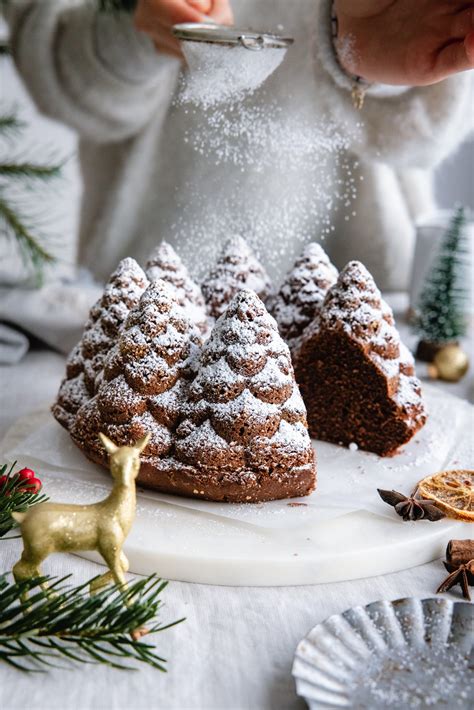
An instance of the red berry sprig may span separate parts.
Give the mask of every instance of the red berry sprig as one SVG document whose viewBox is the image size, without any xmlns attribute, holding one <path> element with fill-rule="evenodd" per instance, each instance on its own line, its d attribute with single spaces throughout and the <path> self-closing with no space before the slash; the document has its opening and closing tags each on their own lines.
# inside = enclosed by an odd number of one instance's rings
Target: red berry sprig
<svg viewBox="0 0 474 710">
<path fill-rule="evenodd" d="M 23 468 L 17 474 L 19 478 L 20 483 L 25 481 L 24 485 L 19 486 L 18 490 L 22 492 L 38 493 L 42 486 L 42 482 L 36 475 L 35 471 L 31 469 L 27 468 Z"/>
<path fill-rule="evenodd" d="M 41 493 L 42 485 L 41 481 L 37 476 L 34 470 L 26 467 L 16 472 L 15 469 L 17 464 L 15 460 L 12 465 L 6 464 L 0 467 L 0 539 L 10 532 L 13 528 L 18 527 L 12 516 L 12 512 L 25 512 L 31 506 L 44 502 L 47 498 Z"/>
<path fill-rule="evenodd" d="M 42 487 L 42 482 L 36 475 L 35 471 L 26 467 L 15 473 L 13 473 L 13 466 L 8 473 L 0 475 L 0 494 L 9 498 L 13 490 L 20 493 L 29 493 L 34 495 L 38 493 Z M 6 470 L 5 466 L 2 470 Z"/>
</svg>

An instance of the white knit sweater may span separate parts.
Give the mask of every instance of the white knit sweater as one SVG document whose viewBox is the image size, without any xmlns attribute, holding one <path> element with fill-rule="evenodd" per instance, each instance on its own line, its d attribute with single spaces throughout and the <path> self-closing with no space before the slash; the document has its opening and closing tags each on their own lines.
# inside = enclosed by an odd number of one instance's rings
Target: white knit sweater
<svg viewBox="0 0 474 710">
<path fill-rule="evenodd" d="M 285 192 L 285 175 L 256 176 L 228 164 L 214 166 L 208 157 L 195 152 L 184 138 L 196 129 L 196 113 L 173 104 L 181 67 L 179 61 L 157 54 L 148 38 L 134 30 L 129 17 L 98 14 L 93 4 L 80 0 L 12 0 L 9 17 L 15 62 L 40 111 L 74 128 L 80 136 L 80 157 L 84 183 L 78 258 L 100 278 L 106 278 L 121 257 L 131 255 L 142 261 L 161 238 L 170 240 L 195 272 L 200 276 L 229 232 L 226 227 L 216 231 L 216 220 L 237 182 L 240 186 L 241 212 L 259 208 L 263 201 L 276 205 Z M 233 0 L 236 24 L 272 31 L 280 25 L 297 40 L 278 70 L 265 84 L 266 101 L 276 101 L 288 114 L 343 117 L 351 128 L 362 121 L 358 139 L 351 145 L 347 158 L 359 164 L 354 169 L 359 187 L 357 201 L 347 221 L 347 209 L 335 209 L 331 217 L 336 230 L 324 245 L 338 266 L 355 257 L 366 263 L 382 289 L 398 289 L 406 287 L 412 250 L 414 219 L 431 206 L 430 168 L 452 151 L 469 130 L 469 75 L 460 75 L 434 86 L 382 95 L 376 91 L 368 95 L 361 115 L 352 107 L 349 81 L 337 64 L 331 44 L 329 0 Z M 272 233 L 254 240 L 250 227 L 245 235 L 254 245 L 277 281 L 301 247 L 289 228 L 284 249 L 274 242 Z M 307 239 L 319 238 L 317 226 Z"/>
</svg>

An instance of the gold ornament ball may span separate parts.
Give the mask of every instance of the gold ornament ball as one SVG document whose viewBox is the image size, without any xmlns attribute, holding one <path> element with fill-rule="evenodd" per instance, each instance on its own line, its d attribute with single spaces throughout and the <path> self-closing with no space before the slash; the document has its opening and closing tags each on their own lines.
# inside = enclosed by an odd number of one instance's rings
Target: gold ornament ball
<svg viewBox="0 0 474 710">
<path fill-rule="evenodd" d="M 432 364 L 428 366 L 429 375 L 435 379 L 440 379 L 449 382 L 457 382 L 461 380 L 467 372 L 469 368 L 469 359 L 466 353 L 462 350 L 460 346 L 452 344 L 446 346 L 439 350 L 435 356 Z"/>
</svg>

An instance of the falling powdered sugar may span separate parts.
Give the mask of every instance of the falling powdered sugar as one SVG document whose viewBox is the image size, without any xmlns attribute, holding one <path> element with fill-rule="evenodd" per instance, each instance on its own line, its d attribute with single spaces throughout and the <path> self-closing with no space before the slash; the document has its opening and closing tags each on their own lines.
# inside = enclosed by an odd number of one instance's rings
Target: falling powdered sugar
<svg viewBox="0 0 474 710">
<path fill-rule="evenodd" d="M 193 103 L 207 107 L 230 101 L 240 101 L 245 95 L 253 93 L 277 68 L 285 57 L 286 49 L 268 48 L 262 51 L 252 51 L 242 46 L 187 41 L 182 44 L 183 53 L 189 68 L 185 74 L 179 100 L 184 103 Z"/>
<path fill-rule="evenodd" d="M 184 141 L 190 148 L 190 161 L 198 159 L 209 166 L 206 175 L 206 191 L 201 184 L 188 185 L 177 196 L 177 207 L 174 221 L 170 226 L 170 240 L 180 244 L 182 258 L 193 265 L 193 276 L 202 279 L 215 259 L 215 245 L 223 242 L 223 235 L 243 235 L 270 273 L 289 265 L 311 239 L 325 240 L 334 232 L 334 212 L 339 210 L 349 218 L 357 195 L 358 165 L 349 155 L 349 149 L 356 136 L 352 128 L 323 114 L 315 116 L 306 109 L 290 110 L 278 100 L 269 100 L 262 89 L 257 101 L 219 105 L 212 110 L 200 111 L 197 107 L 185 109 L 193 118 L 193 126 L 185 131 Z M 232 175 L 232 189 L 225 188 Z"/>
<path fill-rule="evenodd" d="M 246 47 L 186 41 L 182 48 L 189 65 L 182 75 L 180 90 L 173 104 L 176 120 L 183 124 L 183 143 L 189 147 L 189 165 L 195 165 L 200 179 L 190 179 L 181 184 L 176 194 L 176 206 L 166 234 L 169 241 L 180 246 L 180 256 L 191 265 L 192 277 L 202 281 L 215 259 L 215 247 L 231 234 L 244 236 L 274 279 L 281 279 L 286 270 L 306 244 L 313 240 L 323 241 L 335 231 L 335 217 L 348 221 L 355 213 L 353 207 L 357 194 L 358 164 L 351 150 L 358 139 L 361 126 L 343 116 L 331 114 L 313 87 L 313 73 L 297 51 L 271 48 L 251 52 Z"/>
</svg>

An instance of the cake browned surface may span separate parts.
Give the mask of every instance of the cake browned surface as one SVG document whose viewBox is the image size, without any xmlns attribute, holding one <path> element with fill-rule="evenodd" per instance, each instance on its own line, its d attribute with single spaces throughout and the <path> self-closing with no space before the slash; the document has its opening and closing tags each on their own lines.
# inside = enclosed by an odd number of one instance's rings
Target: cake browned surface
<svg viewBox="0 0 474 710">
<path fill-rule="evenodd" d="M 172 246 L 163 240 L 160 245 L 153 251 L 148 260 L 145 269 L 146 275 L 150 281 L 163 280 L 171 286 L 178 304 L 183 308 L 190 321 L 195 324 L 202 334 L 206 334 L 208 329 L 208 322 L 205 301 L 199 285 L 192 280 L 186 267 Z"/>
<path fill-rule="evenodd" d="M 175 300 L 172 289 L 160 280 L 151 284 L 129 316 L 116 345 L 107 356 L 98 393 L 79 409 L 71 430 L 73 441 L 94 461 L 106 465 L 107 457 L 97 436 L 101 430 L 118 444 L 129 444 L 149 431 L 152 438 L 143 455 L 138 482 L 161 491 L 207 499 L 241 502 L 260 501 L 308 494 L 315 486 L 314 454 L 306 427 L 305 409 L 295 382 L 288 349 L 278 334 L 275 323 L 255 293 L 241 292 L 216 325 L 209 341 L 200 352 L 199 335 Z"/>
<path fill-rule="evenodd" d="M 163 281 L 154 281 L 143 294 L 136 308 L 131 311 L 117 343 L 110 351 L 104 363 L 102 380 L 96 395 L 79 409 L 71 430 L 72 439 L 93 458 L 100 457 L 105 464 L 106 458 L 105 451 L 98 439 L 98 433 L 103 432 L 119 445 L 130 444 L 150 431 L 151 439 L 144 453 L 146 456 L 161 457 L 171 452 L 173 431 L 181 414 L 184 400 L 183 393 L 186 378 L 190 377 L 192 357 L 201 341 L 199 334 L 175 300 L 172 288 Z"/>
<path fill-rule="evenodd" d="M 178 427 L 175 449 L 176 457 L 185 464 L 194 466 L 201 476 L 213 479 L 220 489 L 219 499 L 235 500 L 235 491 L 241 490 L 237 499 L 251 501 L 306 495 L 315 487 L 314 453 L 307 430 L 305 407 L 295 382 L 289 349 L 278 333 L 276 323 L 253 291 L 241 291 L 235 297 L 225 313 L 217 322 L 199 357 L 196 376 L 189 388 L 187 416 Z"/>
<path fill-rule="evenodd" d="M 407 349 L 401 344 L 391 310 L 383 300 L 371 276 L 361 263 L 354 261 L 349 263 L 341 273 L 336 284 L 328 291 L 318 316 L 306 330 L 294 355 L 295 371 L 308 412 L 309 431 L 312 437 L 344 445 L 356 444 L 360 448 L 385 456 L 394 454 L 425 424 L 426 416 L 419 382 L 414 375 L 413 361 Z"/>
<path fill-rule="evenodd" d="M 277 322 L 280 333 L 289 345 L 291 351 L 295 348 L 304 330 L 315 318 L 329 288 L 336 282 L 338 273 L 335 267 L 330 261 L 327 255 L 319 244 L 312 242 L 306 246 L 285 279 L 278 293 L 272 302 L 271 311 Z"/>
<path fill-rule="evenodd" d="M 216 319 L 222 315 L 233 298 L 241 290 L 248 289 L 254 291 L 265 304 L 272 292 L 271 282 L 265 270 L 258 260 L 250 247 L 242 237 L 233 237 L 226 243 L 215 266 L 202 284 L 202 289 L 209 313 L 212 318 Z"/>
<path fill-rule="evenodd" d="M 125 258 L 119 264 L 106 285 L 102 296 L 91 309 L 81 340 L 73 349 L 67 360 L 66 367 L 66 376 L 61 384 L 56 401 L 52 408 L 53 414 L 59 423 L 69 430 L 80 407 L 94 395 L 97 389 L 99 377 L 106 357 L 124 325 L 129 312 L 138 302 L 148 283 L 146 276 L 136 261 L 130 258 Z"/>
</svg>

